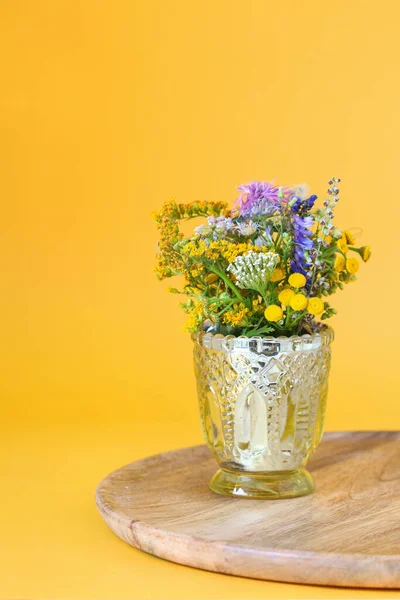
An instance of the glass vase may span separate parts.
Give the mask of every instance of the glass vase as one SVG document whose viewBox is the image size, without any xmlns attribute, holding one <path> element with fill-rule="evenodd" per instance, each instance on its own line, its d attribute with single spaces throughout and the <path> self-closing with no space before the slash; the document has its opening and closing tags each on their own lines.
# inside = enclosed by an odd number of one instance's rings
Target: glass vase
<svg viewBox="0 0 400 600">
<path fill-rule="evenodd" d="M 304 467 L 322 438 L 324 426 L 333 332 L 329 327 L 318 333 L 296 337 L 238 337 L 207 333 L 193 333 L 195 367 L 201 422 L 204 437 L 220 468 L 209 483 L 215 493 L 238 497 L 278 499 L 300 496 L 310 493 L 314 488 L 312 477 Z"/>
</svg>

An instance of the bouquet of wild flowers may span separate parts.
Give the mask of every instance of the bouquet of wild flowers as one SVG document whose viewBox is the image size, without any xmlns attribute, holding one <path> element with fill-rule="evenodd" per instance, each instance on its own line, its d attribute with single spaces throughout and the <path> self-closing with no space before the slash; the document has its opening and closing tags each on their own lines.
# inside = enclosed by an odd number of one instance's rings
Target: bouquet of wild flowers
<svg viewBox="0 0 400 600">
<path fill-rule="evenodd" d="M 256 182 L 238 187 L 241 193 L 231 211 L 223 202 L 197 202 L 189 204 L 178 204 L 170 199 L 154 217 L 161 235 L 156 271 L 160 279 L 181 275 L 184 279 L 183 289 L 170 288 L 171 293 L 184 293 L 189 300 L 181 305 L 188 314 L 187 331 L 204 330 L 218 333 L 251 336 L 258 335 L 298 335 L 318 331 L 321 327 L 316 318 L 324 320 L 336 313 L 326 298 L 348 283 L 355 280 L 359 265 L 356 255 L 366 262 L 370 256 L 369 246 L 357 247 L 352 231 L 342 231 L 333 225 L 334 209 L 339 197 L 338 179 L 334 178 L 329 182 L 328 194 L 321 207 L 315 208 L 317 196 L 308 194 L 307 186 L 279 187 L 267 182 Z M 205 216 L 208 222 L 197 227 L 191 237 L 185 238 L 179 229 L 179 221 Z"/>
</svg>

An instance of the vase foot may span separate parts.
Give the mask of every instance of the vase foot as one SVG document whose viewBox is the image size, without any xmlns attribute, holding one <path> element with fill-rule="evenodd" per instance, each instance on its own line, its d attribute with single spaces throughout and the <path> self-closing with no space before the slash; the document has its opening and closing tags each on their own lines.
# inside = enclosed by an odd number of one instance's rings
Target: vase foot
<svg viewBox="0 0 400 600">
<path fill-rule="evenodd" d="M 312 478 L 306 469 L 302 468 L 296 470 L 265 473 L 252 473 L 252 474 L 222 469 L 217 472 L 210 481 L 210 486 L 211 490 L 219 494 L 236 497 L 262 499 L 273 499 L 292 498 L 306 495 L 312 492 L 314 488 L 314 483 Z"/>
</svg>

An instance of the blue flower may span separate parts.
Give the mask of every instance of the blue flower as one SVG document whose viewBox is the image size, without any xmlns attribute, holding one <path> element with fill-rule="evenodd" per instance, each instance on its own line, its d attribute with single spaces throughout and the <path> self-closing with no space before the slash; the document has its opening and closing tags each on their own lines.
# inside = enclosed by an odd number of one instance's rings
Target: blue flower
<svg viewBox="0 0 400 600">
<path fill-rule="evenodd" d="M 317 198 L 317 195 L 312 195 L 308 198 L 303 200 L 295 195 L 289 203 L 292 212 L 296 214 L 304 214 L 312 209 Z"/>
<path fill-rule="evenodd" d="M 313 221 L 312 217 L 302 217 L 296 214 L 293 217 L 293 237 L 294 245 L 291 263 L 292 271 L 301 273 L 306 276 L 312 264 L 310 260 L 309 252 L 313 249 L 314 245 L 312 238 L 312 227 Z"/>
</svg>

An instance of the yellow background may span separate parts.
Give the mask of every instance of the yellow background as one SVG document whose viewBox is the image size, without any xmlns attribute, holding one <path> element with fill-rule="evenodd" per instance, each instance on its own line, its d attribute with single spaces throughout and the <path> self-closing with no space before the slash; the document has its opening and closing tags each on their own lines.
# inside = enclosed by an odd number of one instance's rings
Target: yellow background
<svg viewBox="0 0 400 600">
<path fill-rule="evenodd" d="M 400 13 L 397 1 L 244 0 L 1 0 L 0 9 L 1 79 L 0 111 L 1 263 L 1 441 L 3 504 L 1 598 L 176 598 L 347 597 L 351 592 L 264 583 L 199 572 L 145 556 L 116 540 L 97 516 L 92 497 L 96 483 L 106 472 L 143 455 L 201 442 L 191 361 L 191 341 L 181 330 L 184 318 L 174 297 L 152 275 L 157 234 L 149 214 L 171 196 L 183 203 L 199 199 L 234 201 L 236 185 L 255 179 L 275 179 L 283 185 L 306 181 L 322 196 L 332 175 L 342 177 L 341 199 L 336 216 L 340 227 L 363 227 L 362 242 L 372 244 L 373 258 L 360 269 L 359 280 L 333 299 L 339 314 L 331 323 L 336 330 L 327 429 L 397 429 L 400 422 L 398 397 L 399 281 L 399 177 L 400 102 L 398 25 Z M 377 597 L 374 592 L 359 592 L 360 597 Z"/>
</svg>

